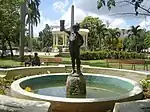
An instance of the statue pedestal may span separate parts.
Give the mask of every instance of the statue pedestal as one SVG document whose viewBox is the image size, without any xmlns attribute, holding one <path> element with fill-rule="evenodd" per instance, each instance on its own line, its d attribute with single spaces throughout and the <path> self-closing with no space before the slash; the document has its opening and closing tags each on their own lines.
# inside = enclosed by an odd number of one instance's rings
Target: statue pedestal
<svg viewBox="0 0 150 112">
<path fill-rule="evenodd" d="M 66 86 L 66 93 L 67 97 L 71 97 L 78 98 L 78 97 L 85 98 L 86 96 L 86 83 L 85 79 L 83 75 L 79 75 L 76 73 L 69 75 L 67 79 Z"/>
</svg>

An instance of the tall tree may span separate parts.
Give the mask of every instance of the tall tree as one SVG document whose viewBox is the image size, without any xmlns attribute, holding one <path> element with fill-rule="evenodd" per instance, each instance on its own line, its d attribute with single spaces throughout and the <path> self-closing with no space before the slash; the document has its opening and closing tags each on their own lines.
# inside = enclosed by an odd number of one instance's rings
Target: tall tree
<svg viewBox="0 0 150 112">
<path fill-rule="evenodd" d="M 98 41 L 97 41 L 99 45 L 99 49 L 102 50 L 102 46 L 104 46 L 105 36 L 105 32 L 106 34 L 107 29 L 105 24 L 101 23 L 101 21 L 97 24 L 96 28 L 96 32 L 98 37 Z"/>
<path fill-rule="evenodd" d="M 147 31 L 145 35 L 144 44 L 145 44 L 145 48 L 150 48 L 150 31 Z"/>
<path fill-rule="evenodd" d="M 24 45 L 25 31 L 25 16 L 27 13 L 27 8 L 30 8 L 31 8 L 29 12 L 30 12 L 30 16 L 28 20 L 33 20 L 35 19 L 32 19 L 36 17 L 31 15 L 33 14 L 32 12 L 36 12 L 36 13 L 34 13 L 34 15 L 37 15 L 37 12 L 35 11 L 37 11 L 37 7 L 39 6 L 39 0 L 31 0 L 34 1 L 30 3 L 32 3 L 31 6 L 32 7 L 29 6 L 30 2 L 29 4 L 28 0 L 22 0 L 20 8 L 21 22 L 21 26 L 20 41 L 20 55 L 21 61 L 23 61 L 24 55 Z M 28 21 L 32 24 L 33 21 Z M 32 27 L 31 28 L 32 30 Z M 32 34 L 33 36 L 33 33 Z"/>
<path fill-rule="evenodd" d="M 138 39 L 137 37 L 137 52 L 141 52 L 142 50 L 146 48 L 145 43 L 144 42 L 146 41 L 144 41 L 146 37 L 146 31 L 147 30 L 143 29 L 140 31 L 140 35 Z"/>
<path fill-rule="evenodd" d="M 27 0 L 26 4 L 27 6 L 27 13 L 26 11 L 27 18 L 26 23 L 27 23 L 29 27 L 28 31 L 29 29 L 29 36 L 30 40 L 29 38 L 29 44 L 28 44 L 30 49 L 32 50 L 32 39 L 30 38 L 33 38 L 33 25 L 37 26 L 40 21 L 40 14 L 39 10 L 40 0 Z"/>
<path fill-rule="evenodd" d="M 109 50 L 117 50 L 118 48 L 117 47 L 119 42 L 120 32 L 118 28 L 114 29 L 109 28 L 108 31 L 107 35 L 106 36 L 105 42 L 107 47 L 108 47 Z"/>
<path fill-rule="evenodd" d="M 89 36 L 88 41 L 88 46 L 90 50 L 96 50 L 96 48 L 99 48 L 99 45 L 97 41 L 98 34 L 97 33 L 101 34 L 100 33 L 100 32 L 97 27 L 99 26 L 99 28 L 102 23 L 101 19 L 100 21 L 99 18 L 97 18 L 90 16 L 88 16 L 84 18 L 84 19 L 80 24 L 81 28 L 85 28 L 89 29 L 89 34 L 88 38 Z"/>
<path fill-rule="evenodd" d="M 137 45 L 138 39 L 140 38 L 140 34 L 141 30 L 139 24 L 138 26 L 134 27 L 136 26 L 131 26 L 131 29 L 129 30 L 128 31 L 129 34 L 128 37 L 134 39 L 135 40 L 135 44 L 136 52 L 138 50 Z"/>
<path fill-rule="evenodd" d="M 44 47 L 51 46 L 53 45 L 53 41 L 52 28 L 47 24 L 46 24 L 44 29 L 43 30 L 39 32 L 39 36 L 38 40 L 41 41 L 41 47 L 43 50 Z"/>
<path fill-rule="evenodd" d="M 19 19 L 19 8 L 20 2 L 17 0 L 9 1 L 11 0 L 4 0 L 6 1 L 0 0 L 0 39 L 2 44 L 1 48 L 2 46 L 2 54 L 1 56 L 2 58 L 4 54 L 4 50 L 5 51 L 7 47 L 5 46 L 9 45 L 9 48 L 11 52 L 12 57 L 13 56 L 12 47 L 12 41 L 13 43 L 15 39 L 16 41 L 16 36 L 18 39 L 19 28 L 20 24 Z"/>
<path fill-rule="evenodd" d="M 133 27 L 133 25 L 129 31 L 130 32 L 128 37 L 124 39 L 123 45 L 124 43 L 124 49 L 129 50 L 127 51 L 132 51 L 141 52 L 141 50 L 147 48 L 145 43 L 146 41 L 144 40 L 148 37 L 147 36 L 146 32 L 147 33 L 144 29 L 139 29 L 139 27 L 135 26 L 137 27 Z"/>
</svg>

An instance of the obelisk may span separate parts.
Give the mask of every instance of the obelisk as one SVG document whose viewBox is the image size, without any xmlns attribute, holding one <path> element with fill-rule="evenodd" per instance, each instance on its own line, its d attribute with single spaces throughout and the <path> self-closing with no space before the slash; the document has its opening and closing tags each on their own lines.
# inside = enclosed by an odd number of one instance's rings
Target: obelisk
<svg viewBox="0 0 150 112">
<path fill-rule="evenodd" d="M 71 29 L 74 24 L 74 5 L 72 5 L 71 10 Z"/>
</svg>

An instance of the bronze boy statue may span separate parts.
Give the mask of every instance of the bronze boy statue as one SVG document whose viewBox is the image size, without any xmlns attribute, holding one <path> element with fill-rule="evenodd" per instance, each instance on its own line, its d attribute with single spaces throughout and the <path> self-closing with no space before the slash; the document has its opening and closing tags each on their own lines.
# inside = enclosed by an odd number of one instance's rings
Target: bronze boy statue
<svg viewBox="0 0 150 112">
<path fill-rule="evenodd" d="M 79 24 L 76 24 L 75 26 L 74 24 L 71 30 L 72 31 L 67 31 L 64 27 L 64 30 L 69 36 L 68 35 L 69 39 L 69 48 L 72 64 L 72 74 L 74 74 L 76 72 L 75 67 L 75 61 L 76 59 L 77 69 L 77 73 L 78 75 L 82 75 L 80 68 L 80 63 L 81 65 L 80 58 L 80 48 L 83 44 L 84 43 L 83 38 L 78 32 L 80 28 Z"/>
</svg>

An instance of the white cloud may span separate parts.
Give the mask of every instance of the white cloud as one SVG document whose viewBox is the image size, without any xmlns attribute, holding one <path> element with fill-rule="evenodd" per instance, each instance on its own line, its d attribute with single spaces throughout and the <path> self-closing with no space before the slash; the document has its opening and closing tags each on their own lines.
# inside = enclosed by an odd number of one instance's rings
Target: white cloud
<svg viewBox="0 0 150 112">
<path fill-rule="evenodd" d="M 144 29 L 150 30 L 150 18 L 148 18 L 144 20 L 139 24 L 141 28 L 146 28 Z"/>
<path fill-rule="evenodd" d="M 115 20 L 114 18 L 110 24 L 110 27 L 115 28 L 117 27 L 122 28 L 128 28 L 129 26 L 124 19 L 120 18 L 116 18 Z"/>
<path fill-rule="evenodd" d="M 75 8 L 75 22 L 80 22 L 87 16 L 87 12 L 86 12 L 83 10 L 79 8 Z"/>
<path fill-rule="evenodd" d="M 86 12 L 78 8 L 75 8 L 75 22 L 81 22 L 84 18 L 85 17 L 87 16 Z M 71 5 L 68 9 L 60 19 L 66 20 L 65 21 L 66 25 L 65 23 L 66 26 L 70 25 L 71 21 Z"/>
<path fill-rule="evenodd" d="M 37 37 L 38 36 L 40 31 L 41 31 L 45 28 L 45 24 L 54 25 L 54 26 L 59 24 L 59 21 L 57 20 L 51 20 L 48 18 L 43 17 L 42 12 L 41 11 L 41 16 L 40 20 L 41 18 L 40 22 L 41 21 L 36 28 L 34 25 L 34 36 Z"/>
<path fill-rule="evenodd" d="M 110 26 L 110 27 L 115 28 L 117 27 L 122 28 L 128 28 L 129 26 L 125 20 L 125 18 L 119 17 L 114 17 L 108 15 L 111 13 L 116 12 L 116 9 L 118 12 L 118 9 L 121 10 L 125 10 L 121 8 L 116 8 L 114 9 L 110 12 L 106 9 L 108 8 L 102 8 L 101 10 L 97 10 L 96 6 L 97 0 L 76 0 L 75 13 L 75 22 L 80 22 L 87 16 L 99 17 L 104 23 L 108 22 L 109 20 Z M 38 27 L 34 29 L 34 35 L 38 36 L 39 31 L 43 30 L 45 26 L 45 24 L 54 25 L 59 25 L 59 20 L 63 19 L 65 20 L 65 24 L 66 26 L 70 26 L 71 18 L 71 5 L 66 11 L 65 9 L 68 5 L 69 4 L 68 0 L 58 0 L 60 1 L 56 1 L 53 5 L 53 9 L 54 7 L 55 11 L 63 12 L 63 15 L 57 20 L 51 20 L 48 18 L 43 17 L 41 13 L 41 22 L 38 26 Z M 128 9 L 131 9 L 131 7 L 129 8 L 128 6 Z M 150 20 L 149 23 L 150 25 Z M 143 24 L 142 22 L 141 24 Z"/>
<path fill-rule="evenodd" d="M 57 1 L 53 3 L 53 9 L 57 12 L 59 12 L 64 13 L 65 11 L 65 9 L 69 4 L 68 0 L 63 1 L 65 0 L 61 1 Z"/>
<path fill-rule="evenodd" d="M 123 18 L 112 18 L 106 15 L 99 15 L 95 13 L 91 12 L 88 12 L 81 9 L 77 7 L 75 7 L 75 22 L 81 22 L 86 16 L 99 17 L 105 24 L 108 20 L 110 23 L 110 27 L 117 28 L 115 27 L 120 27 L 121 26 L 123 28 L 129 27 L 128 26 L 126 22 Z M 63 18 L 66 22 L 66 25 L 69 25 L 71 21 L 71 5 L 61 18 L 62 20 Z"/>
</svg>

